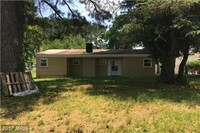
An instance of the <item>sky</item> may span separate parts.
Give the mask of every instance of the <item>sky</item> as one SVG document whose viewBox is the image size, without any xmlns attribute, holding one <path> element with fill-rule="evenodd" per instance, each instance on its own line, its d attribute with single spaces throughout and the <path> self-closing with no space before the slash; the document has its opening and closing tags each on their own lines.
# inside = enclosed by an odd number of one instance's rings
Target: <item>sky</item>
<svg viewBox="0 0 200 133">
<path fill-rule="evenodd" d="M 79 10 L 80 13 L 84 15 L 84 16 L 88 17 L 90 16 L 87 16 L 87 12 L 84 7 L 84 5 L 80 4 L 77 2 L 76 2 L 72 5 L 71 3 L 70 7 L 71 5 L 71 8 Z M 42 12 L 43 17 L 49 17 L 50 15 L 53 11 L 50 7 L 46 6 L 45 7 L 44 11 L 43 9 Z M 68 8 L 65 6 L 58 5 L 59 9 L 61 9 L 62 12 L 65 13 L 64 17 L 67 17 L 67 13 L 69 12 Z"/>
<path fill-rule="evenodd" d="M 91 22 L 95 22 L 95 20 L 89 16 L 88 15 L 88 10 L 87 12 L 84 4 L 81 4 L 76 1 L 75 0 L 74 4 L 70 4 L 71 8 L 74 9 L 78 10 L 82 16 L 85 16 L 87 20 Z M 51 13 L 52 15 L 53 11 L 50 7 L 49 8 L 46 4 L 44 7 L 44 10 L 41 11 L 41 16 L 44 17 L 49 17 Z M 60 8 L 62 12 L 65 13 L 64 17 L 67 17 L 67 14 L 69 11 L 67 7 L 68 6 L 65 6 L 59 5 L 59 10 Z M 112 21 L 108 22 L 109 21 L 105 21 L 104 25 L 106 25 L 109 29 L 112 25 Z M 101 0 L 102 3 L 101 4 L 106 8 L 108 0 Z M 112 1 L 117 1 L 115 0 L 109 0 Z M 119 10 L 118 13 L 119 15 Z M 106 4 L 103 4 L 104 3 Z"/>
</svg>

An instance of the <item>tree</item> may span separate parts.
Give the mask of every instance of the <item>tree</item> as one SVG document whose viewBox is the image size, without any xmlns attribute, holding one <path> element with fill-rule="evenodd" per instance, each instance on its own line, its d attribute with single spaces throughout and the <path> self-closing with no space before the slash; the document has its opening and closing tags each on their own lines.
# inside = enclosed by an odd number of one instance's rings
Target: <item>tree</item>
<svg viewBox="0 0 200 133">
<path fill-rule="evenodd" d="M 40 26 L 44 26 L 47 22 L 45 18 L 43 19 L 39 18 L 38 16 L 37 9 L 35 6 L 33 1 L 27 1 L 26 3 L 25 1 L 24 11 L 25 9 L 24 15 L 25 13 L 24 30 L 23 40 L 22 47 L 22 61 L 20 64 L 21 71 L 25 70 L 25 68 L 28 68 L 33 66 L 34 60 L 36 53 L 37 52 L 39 51 L 41 46 L 44 44 L 47 39 L 46 35 L 43 28 Z"/>
<path fill-rule="evenodd" d="M 200 2 L 192 0 L 193 1 L 182 1 L 178 0 L 174 1 L 170 1 L 166 0 L 162 1 L 154 1 L 150 0 L 146 2 L 139 3 L 135 14 L 136 18 L 136 23 L 142 24 L 141 35 L 142 35 L 139 40 L 143 43 L 145 47 L 149 49 L 154 57 L 159 59 L 162 63 L 161 72 L 161 82 L 172 83 L 175 81 L 174 66 L 175 68 L 175 59 L 183 53 L 188 56 L 190 46 L 199 44 L 199 38 L 197 30 L 200 28 L 199 18 L 200 16 L 199 12 Z M 184 67 L 187 60 L 187 57 L 183 58 L 183 62 L 181 63 Z M 193 36 L 189 36 L 191 32 L 197 33 Z M 183 71 L 179 71 L 179 75 L 183 73 Z"/>
<path fill-rule="evenodd" d="M 1 38 L 3 38 L 1 41 L 1 58 L 0 62 L 1 66 L 1 72 L 17 71 L 23 71 L 23 66 L 22 46 L 24 29 L 24 25 L 26 24 L 25 17 L 26 16 L 31 16 L 36 14 L 27 14 L 26 10 L 32 9 L 35 10 L 33 6 L 29 6 L 29 8 L 26 8 L 26 4 L 30 2 L 31 1 L 0 1 L 1 3 Z M 80 0 L 77 2 L 84 4 L 92 17 L 99 20 L 111 18 L 111 12 L 115 11 L 113 4 L 116 3 L 115 0 L 109 1 L 104 1 L 104 3 L 99 3 L 99 1 L 87 0 Z M 42 1 L 38 0 L 34 0 L 34 2 L 37 6 L 40 12 L 41 10 L 42 12 L 42 6 L 45 5 L 49 6 L 54 12 L 51 16 L 52 17 L 63 19 L 63 13 L 59 10 L 59 6 L 57 5 L 65 5 L 69 10 L 71 14 L 72 18 L 80 18 L 80 14 L 76 10 L 72 8 L 76 0 L 43 0 Z M 108 3 L 104 7 L 105 2 Z M 28 22 L 31 22 L 31 18 L 30 21 Z"/>
<path fill-rule="evenodd" d="M 81 13 L 76 9 L 74 5 L 78 4 L 77 3 L 85 5 L 85 9 L 88 11 L 88 15 L 100 22 L 101 21 L 107 19 L 111 19 L 116 12 L 117 7 L 118 9 L 118 4 L 119 2 L 115 0 L 107 0 L 103 1 L 99 0 L 45 0 L 39 1 L 41 0 L 35 0 L 35 2 L 38 6 L 39 8 L 39 12 L 42 12 L 42 8 L 43 10 L 46 6 L 51 7 L 49 8 L 53 10 L 51 17 L 56 17 L 62 19 L 65 13 L 60 10 L 59 7 L 60 6 L 66 7 L 67 10 L 68 8 L 68 16 L 72 18 L 81 18 L 86 16 L 81 16 Z"/>
<path fill-rule="evenodd" d="M 23 48 L 22 50 L 23 54 L 23 59 L 26 67 L 29 67 L 33 65 L 33 58 L 35 57 L 36 53 L 40 51 L 40 49 L 43 45 L 47 43 L 47 39 L 46 35 L 44 31 L 40 26 L 36 25 L 28 25 L 24 33 Z"/>
<path fill-rule="evenodd" d="M 138 43 L 136 43 L 135 40 L 138 34 L 137 31 L 138 28 L 140 28 L 140 26 L 136 24 L 131 23 L 130 18 L 128 21 L 127 17 L 127 13 L 126 15 L 122 15 L 117 17 L 116 18 L 113 24 L 113 27 L 108 31 L 106 35 L 108 40 L 109 40 L 108 44 L 110 49 L 131 49 L 135 46 L 140 44 Z"/>
<path fill-rule="evenodd" d="M 63 43 L 64 48 L 67 49 L 81 49 L 85 48 L 85 46 L 86 42 L 84 38 L 83 38 L 79 35 L 74 35 L 70 34 L 69 36 L 64 37 L 62 41 Z"/>
<path fill-rule="evenodd" d="M 90 24 L 84 27 L 83 28 L 83 32 L 80 32 L 87 42 L 93 42 L 93 43 L 95 47 L 95 48 L 99 49 L 97 48 L 107 48 L 107 43 L 105 39 L 105 37 L 106 27 L 102 25 L 98 24 L 93 24 L 95 23 L 91 24 Z"/>
<path fill-rule="evenodd" d="M 196 52 L 200 51 L 200 21 L 199 23 L 200 17 L 200 1 L 196 1 L 189 7 L 182 12 L 182 15 L 185 17 L 179 16 L 180 21 L 179 19 L 174 27 L 179 31 L 181 38 L 180 36 L 180 40 L 179 40 L 182 45 L 179 46 L 182 46 L 178 48 L 180 48 L 180 55 L 184 56 L 179 67 L 179 71 L 177 76 L 177 80 L 180 81 L 183 76 L 185 66 L 188 58 L 189 52 L 189 50 Z"/>
<path fill-rule="evenodd" d="M 86 21 L 88 20 L 82 19 L 70 19 L 64 18 L 61 20 L 57 18 L 49 18 L 45 23 L 45 25 L 42 24 L 41 26 L 45 31 L 49 40 L 53 41 L 55 39 L 62 39 L 66 36 L 68 36 L 71 34 L 75 35 L 79 35 L 86 39 L 86 41 L 90 41 L 95 39 L 97 39 L 91 36 L 98 34 L 100 34 L 99 35 L 105 32 L 106 28 L 106 27 L 100 24 L 93 23 Z M 39 23 L 38 25 L 40 25 Z"/>
<path fill-rule="evenodd" d="M 31 3 L 30 3 L 26 6 L 27 10 L 26 21 L 24 37 L 23 46 L 23 59 L 25 64 L 22 64 L 28 67 L 33 66 L 34 59 L 36 52 L 41 51 L 39 50 L 56 49 L 60 49 L 85 48 L 86 39 L 88 41 L 92 40 L 96 42 L 101 42 L 101 34 L 105 31 L 105 27 L 101 25 L 87 22 L 85 19 L 70 19 L 64 18 L 61 20 L 57 18 L 41 18 L 37 16 L 36 11 L 33 4 Z M 101 44 L 103 45 L 103 41 Z"/>
<path fill-rule="evenodd" d="M 32 25 L 35 21 L 35 16 L 37 16 L 37 10 L 35 7 L 33 2 L 29 1 L 0 1 L 1 3 L 1 39 L 2 37 L 1 44 L 1 63 L 0 61 L 1 68 L 1 72 L 22 71 L 26 70 L 25 69 L 25 61 L 29 59 L 28 58 L 30 54 L 30 48 L 33 47 L 33 43 L 29 43 L 31 39 L 32 35 L 31 36 L 33 30 L 27 27 L 29 26 L 27 25 Z M 25 39 L 24 41 L 24 37 L 25 35 Z"/>
<path fill-rule="evenodd" d="M 137 0 L 124 0 L 120 3 L 121 15 L 117 16 L 114 21 L 113 24 L 112 28 L 106 33 L 106 36 L 109 41 L 108 43 L 109 47 L 109 48 L 114 49 L 131 49 L 135 46 L 141 45 L 139 43 L 135 43 L 135 38 L 137 34 L 136 29 L 133 28 L 141 28 L 137 26 L 139 25 L 134 25 L 134 24 L 130 22 L 132 22 L 134 18 L 135 6 Z"/>
<path fill-rule="evenodd" d="M 64 49 L 63 45 L 60 39 L 56 39 L 52 41 L 47 41 L 41 48 L 41 50 L 56 49 Z"/>
<path fill-rule="evenodd" d="M 21 68 L 19 67 L 22 62 L 22 43 L 23 39 L 24 23 L 24 1 L 0 1 L 1 6 L 1 57 L 0 61 L 1 69 L 0 71 L 3 72 L 7 72 L 19 70 L 20 72 Z"/>
<path fill-rule="evenodd" d="M 66 36 L 62 39 L 56 39 L 53 41 L 45 42 L 47 43 L 43 45 L 41 49 L 43 50 L 54 49 L 81 49 L 85 48 L 85 44 L 86 42 L 84 38 L 83 38 L 79 35 L 74 35 L 70 34 L 69 36 Z"/>
<path fill-rule="evenodd" d="M 134 8 L 133 13 L 129 11 L 126 15 L 125 13 L 123 17 L 127 19 L 128 23 L 125 22 L 119 31 L 123 31 L 126 30 L 127 25 L 132 25 L 129 31 L 129 35 L 133 35 L 133 41 L 135 45 L 139 43 L 145 46 L 145 48 L 149 50 L 154 58 L 160 60 L 162 64 L 160 80 L 165 83 L 174 83 L 175 79 L 175 75 L 174 70 L 176 57 L 184 55 L 184 57 L 181 64 L 178 78 L 180 79 L 183 74 L 183 69 L 187 60 L 188 53 L 191 47 L 199 47 L 200 41 L 199 37 L 200 33 L 199 31 L 200 27 L 200 0 L 189 0 L 185 1 L 179 0 L 146 0 L 144 1 L 137 1 Z M 132 36 L 131 38 L 127 38 L 132 41 Z"/>
<path fill-rule="evenodd" d="M 120 4 L 121 13 L 124 14 L 126 14 L 133 11 L 135 9 L 135 5 L 137 1 L 138 0 L 123 0 Z"/>
</svg>

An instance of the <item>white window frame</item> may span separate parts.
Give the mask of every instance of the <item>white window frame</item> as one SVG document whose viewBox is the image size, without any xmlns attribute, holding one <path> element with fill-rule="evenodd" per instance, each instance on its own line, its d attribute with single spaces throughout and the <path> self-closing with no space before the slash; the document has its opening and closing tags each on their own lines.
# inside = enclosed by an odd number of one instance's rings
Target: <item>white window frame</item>
<svg viewBox="0 0 200 133">
<path fill-rule="evenodd" d="M 106 59 L 100 59 L 99 61 L 99 65 L 107 65 L 107 63 Z"/>
<path fill-rule="evenodd" d="M 80 59 L 72 59 L 72 65 L 80 65 Z M 78 64 L 74 63 L 77 62 L 78 62 Z"/>
<path fill-rule="evenodd" d="M 48 67 L 48 58 L 40 58 L 39 62 L 39 66 L 42 67 Z M 42 66 L 41 63 L 42 60 L 46 60 L 46 66 Z"/>
<path fill-rule="evenodd" d="M 146 68 L 152 68 L 152 59 L 150 58 L 143 58 L 143 67 Z M 149 60 L 150 62 L 150 66 L 145 66 L 145 60 Z"/>
</svg>

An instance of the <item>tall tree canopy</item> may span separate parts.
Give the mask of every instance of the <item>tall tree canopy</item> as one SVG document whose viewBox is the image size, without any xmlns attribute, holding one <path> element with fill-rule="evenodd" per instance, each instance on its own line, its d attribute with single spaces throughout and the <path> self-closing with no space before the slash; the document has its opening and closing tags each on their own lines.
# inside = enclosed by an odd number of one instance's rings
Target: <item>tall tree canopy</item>
<svg viewBox="0 0 200 133">
<path fill-rule="evenodd" d="M 144 1 L 136 0 L 132 0 L 132 3 L 126 0 L 124 1 L 124 7 L 128 9 L 122 16 L 117 17 L 112 30 L 108 34 L 110 38 L 110 42 L 117 43 L 118 48 L 130 48 L 134 45 L 139 44 L 143 45 L 148 49 L 149 49 L 153 57 L 160 60 L 162 64 L 161 75 L 161 81 L 171 83 L 175 81 L 174 69 L 176 57 L 183 55 L 183 60 L 180 66 L 179 73 L 179 79 L 182 75 L 183 71 L 188 56 L 188 52 L 191 47 L 195 48 L 199 48 L 200 22 L 200 0 L 142 0 Z M 30 20 L 36 14 L 28 12 L 26 14 L 25 2 L 9 2 L 1 2 L 2 19 L 2 36 L 4 39 L 1 44 L 1 65 L 4 71 L 12 71 L 16 70 L 22 59 L 22 49 L 23 25 L 26 24 L 26 19 Z M 89 11 L 90 16 L 98 20 L 110 19 L 116 13 L 117 3 L 115 0 L 103 1 L 105 0 L 77 0 L 79 1 L 71 0 L 34 0 L 40 12 L 42 8 L 50 7 L 55 12 L 50 16 L 63 20 L 63 14 L 59 7 L 64 6 L 68 9 L 70 16 L 75 20 L 86 19 L 72 6 L 78 2 L 84 4 L 86 9 Z M 52 41 L 58 38 L 66 38 L 62 34 L 65 28 L 54 28 L 57 29 L 48 33 L 52 33 L 50 39 L 54 38 Z M 41 30 L 33 25 L 27 29 L 31 32 L 38 31 L 37 34 L 42 34 Z M 34 9 L 32 5 L 27 9 Z M 38 21 L 41 22 L 45 25 L 45 21 Z M 24 35 L 29 36 L 28 32 Z M 29 18 L 24 16 L 31 16 Z M 52 26 L 58 26 L 53 24 Z M 30 23 L 34 21 L 29 21 Z"/>
<path fill-rule="evenodd" d="M 32 44 L 37 45 L 41 40 L 36 36 L 40 36 L 44 32 L 40 29 L 42 28 L 35 25 L 36 24 L 41 23 L 45 28 L 46 20 L 36 19 L 37 13 L 34 11 L 45 9 L 49 7 L 53 11 L 51 17 L 52 18 L 60 18 L 62 21 L 64 18 L 63 14 L 59 7 L 64 5 L 68 11 L 68 16 L 76 20 L 80 19 L 84 20 L 84 16 L 78 12 L 75 5 L 77 2 L 83 4 L 87 9 L 92 17 L 98 20 L 102 20 L 112 18 L 111 13 L 112 14 L 114 10 L 114 6 L 112 6 L 116 3 L 114 0 L 99 2 L 101 1 L 85 0 L 78 0 L 80 1 L 72 0 L 35 0 L 33 1 L 0 1 L 1 11 L 1 38 L 5 38 L 1 40 L 1 58 L 0 62 L 1 66 L 1 72 L 16 71 L 21 71 L 25 68 L 23 66 L 24 60 L 28 60 L 30 53 L 34 50 L 30 50 L 34 47 Z M 55 35 L 55 39 L 60 37 L 64 38 L 64 36 L 60 36 L 63 29 L 59 27 L 55 31 L 51 36 Z M 34 33 L 36 33 L 31 40 L 29 37 Z M 35 40 L 36 42 L 38 38 L 39 39 L 37 43 L 31 43 Z M 23 54 L 22 55 L 23 51 L 28 53 Z M 34 3 L 37 7 L 37 9 L 35 8 Z M 106 6 L 102 6 L 106 3 Z M 77 23 L 74 20 L 73 23 Z M 32 45 L 26 45 L 30 43 Z M 25 39 L 23 42 L 23 37 Z M 28 47 L 28 52 L 27 50 Z"/>
<path fill-rule="evenodd" d="M 97 24 L 87 22 L 85 19 L 68 19 L 64 18 L 61 20 L 58 18 L 46 18 L 36 17 L 33 19 L 36 23 L 27 23 L 24 35 L 23 52 L 23 58 L 26 66 L 33 66 L 33 58 L 35 58 L 36 52 L 41 51 L 39 50 L 56 49 L 76 49 L 85 48 L 85 45 L 86 41 L 91 41 L 95 42 L 96 46 L 96 48 L 103 47 L 105 43 L 103 41 L 103 33 L 104 33 L 106 29 L 104 26 Z"/>
<path fill-rule="evenodd" d="M 74 18 L 86 18 L 79 12 L 78 8 L 80 7 L 76 4 L 80 4 L 84 5 L 84 8 L 88 11 L 88 15 L 95 19 L 99 21 L 107 19 L 111 19 L 116 12 L 116 10 L 118 7 L 119 1 L 113 0 L 34 0 L 36 4 L 39 8 L 39 10 L 41 13 L 42 14 L 43 9 L 45 9 L 49 7 L 53 12 L 52 11 L 51 17 L 58 17 L 62 19 L 65 14 L 68 14 L 69 17 Z M 67 13 L 62 11 L 60 8 L 61 6 L 65 7 L 68 11 Z"/>
<path fill-rule="evenodd" d="M 137 44 L 141 44 L 150 51 L 152 55 L 155 59 L 159 59 L 162 64 L 161 71 L 161 82 L 173 83 L 175 80 L 175 75 L 174 70 L 176 57 L 183 55 L 182 56 L 184 57 L 180 66 L 178 78 L 180 79 L 183 74 L 183 69 L 187 60 L 188 54 L 191 47 L 199 48 L 200 42 L 200 0 L 161 0 L 150 0 L 140 1 L 138 0 L 134 6 L 130 12 L 130 10 L 125 14 L 117 18 L 113 28 L 116 28 L 117 30 L 114 29 L 114 33 L 119 32 L 121 38 L 125 38 L 126 42 L 130 42 L 131 45 Z M 117 40 L 116 35 L 113 39 Z M 128 33 L 126 34 L 123 37 L 123 33 Z M 111 38 L 114 34 L 111 34 Z"/>
</svg>

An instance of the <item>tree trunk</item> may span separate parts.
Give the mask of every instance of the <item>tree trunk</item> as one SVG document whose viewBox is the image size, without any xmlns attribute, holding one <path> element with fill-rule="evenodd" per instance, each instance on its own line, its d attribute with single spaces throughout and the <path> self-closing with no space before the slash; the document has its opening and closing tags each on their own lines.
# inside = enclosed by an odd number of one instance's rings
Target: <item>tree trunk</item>
<svg viewBox="0 0 200 133">
<path fill-rule="evenodd" d="M 182 78 L 184 73 L 184 69 L 187 61 L 188 60 L 189 52 L 189 45 L 186 45 L 184 50 L 183 53 L 183 58 L 179 66 L 179 69 L 177 77 L 177 81 L 180 81 Z"/>
<path fill-rule="evenodd" d="M 169 58 L 165 57 L 167 58 L 163 61 L 161 68 L 161 74 L 160 79 L 162 83 L 174 83 L 175 81 L 175 75 L 174 71 L 175 65 L 175 58 Z"/>
<path fill-rule="evenodd" d="M 24 13 L 24 2 L 22 1 L 2 1 L 0 2 L 1 14 L 1 50 L 1 56 L 0 63 L 1 67 L 0 72 L 5 72 L 16 71 L 16 70 L 22 59 L 22 43 L 23 35 Z"/>
<path fill-rule="evenodd" d="M 175 66 L 175 53 L 174 55 L 176 44 L 176 38 L 174 34 L 174 30 L 172 28 L 170 35 L 171 42 L 169 43 L 167 48 L 166 49 L 166 54 L 163 58 L 163 60 L 161 70 L 161 82 L 166 83 L 170 83 L 170 84 L 175 82 L 175 74 L 174 70 Z"/>
</svg>

